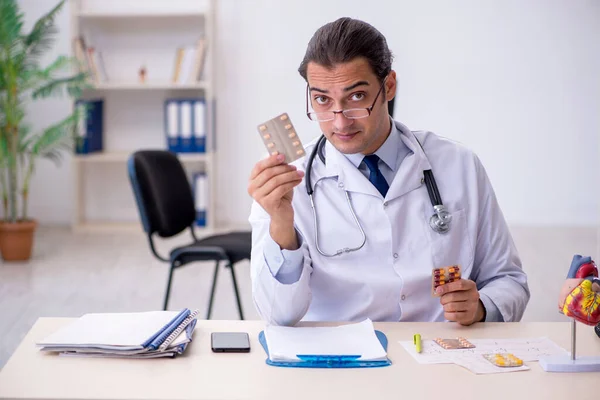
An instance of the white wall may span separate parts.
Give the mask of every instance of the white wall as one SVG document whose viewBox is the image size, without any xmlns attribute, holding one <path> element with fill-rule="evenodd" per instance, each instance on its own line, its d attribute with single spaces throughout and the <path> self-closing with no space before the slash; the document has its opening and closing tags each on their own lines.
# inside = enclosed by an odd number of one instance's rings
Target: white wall
<svg viewBox="0 0 600 400">
<path fill-rule="evenodd" d="M 465 143 L 479 154 L 491 177 L 507 219 L 513 224 L 552 225 L 600 225 L 600 166 L 600 117 L 600 48 L 600 3 L 591 0 L 563 1 L 554 0 L 456 1 L 432 0 L 428 1 L 340 0 L 331 1 L 219 0 L 217 27 L 218 75 L 218 114 L 219 179 L 217 219 L 224 223 L 246 223 L 251 200 L 246 192 L 248 174 L 253 165 L 265 152 L 256 130 L 257 124 L 283 111 L 289 112 L 304 142 L 319 134 L 318 127 L 304 117 L 304 83 L 297 71 L 308 41 L 318 27 L 340 16 L 358 17 L 371 23 L 384 33 L 396 57 L 394 65 L 400 79 L 396 117 L 414 129 L 429 129 Z M 32 182 L 30 212 L 43 223 L 69 223 L 72 200 L 71 168 L 68 162 L 58 169 L 43 162 Z M 57 99 L 29 106 L 29 118 L 35 126 L 42 126 L 54 120 L 55 115 L 68 112 L 69 102 Z M 29 24 L 54 4 L 55 0 L 19 0 Z M 57 54 L 70 52 L 69 18 L 66 10 L 59 17 L 60 37 L 50 59 Z"/>
<path fill-rule="evenodd" d="M 228 156 L 221 159 L 220 168 L 247 171 L 264 152 L 253 128 L 256 124 L 283 111 L 289 112 L 303 139 L 307 140 L 318 134 L 317 127 L 304 116 L 304 83 L 296 71 L 312 33 L 321 25 L 343 15 L 364 19 L 382 31 L 396 57 L 394 65 L 399 77 L 399 92 L 395 115 L 414 129 L 429 129 L 467 144 L 479 154 L 488 170 L 507 218 L 512 224 L 570 224 L 593 225 L 599 222 L 600 169 L 598 165 L 600 121 L 597 114 L 600 107 L 600 53 L 598 49 L 600 6 L 598 2 L 532 1 L 370 1 L 368 8 L 363 1 L 241 1 L 221 2 L 220 29 L 221 57 L 224 61 L 221 79 L 222 96 L 219 118 L 222 149 L 228 147 Z M 234 175 L 221 191 L 223 199 L 244 197 L 246 175 Z M 247 208 L 224 200 L 222 214 L 237 219 L 244 219 Z"/>
</svg>

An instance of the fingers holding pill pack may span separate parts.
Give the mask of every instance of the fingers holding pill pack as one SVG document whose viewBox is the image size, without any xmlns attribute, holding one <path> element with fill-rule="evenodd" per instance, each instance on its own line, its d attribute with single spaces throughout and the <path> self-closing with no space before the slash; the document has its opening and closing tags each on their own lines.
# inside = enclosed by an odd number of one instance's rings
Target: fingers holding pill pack
<svg viewBox="0 0 600 400">
<path fill-rule="evenodd" d="M 461 275 L 460 268 L 457 264 L 452 266 L 445 267 L 439 268 L 434 268 L 432 271 L 432 296 L 439 296 L 436 292 L 437 287 L 456 281 L 461 279 Z"/>
<path fill-rule="evenodd" d="M 303 146 L 291 121 L 287 113 L 284 113 L 276 117 L 261 124 L 257 128 L 270 155 L 281 154 L 285 155 L 285 162 L 290 163 L 304 156 L 305 152 Z"/>
</svg>

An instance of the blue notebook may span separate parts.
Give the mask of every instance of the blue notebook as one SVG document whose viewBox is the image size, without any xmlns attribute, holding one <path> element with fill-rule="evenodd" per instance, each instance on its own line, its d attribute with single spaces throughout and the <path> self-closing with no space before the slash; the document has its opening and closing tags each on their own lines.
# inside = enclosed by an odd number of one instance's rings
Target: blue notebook
<svg viewBox="0 0 600 400">
<path fill-rule="evenodd" d="M 360 355 L 352 356 L 337 356 L 333 355 L 323 356 L 298 356 L 301 361 L 271 361 L 269 351 L 266 341 L 264 331 L 261 331 L 258 336 L 259 341 L 265 352 L 267 354 L 266 363 L 272 366 L 303 368 L 356 368 L 379 367 L 388 366 L 392 364 L 390 359 L 386 357 L 386 360 L 359 360 Z M 377 338 L 387 353 L 388 340 L 386 336 L 382 331 L 374 330 Z"/>
</svg>

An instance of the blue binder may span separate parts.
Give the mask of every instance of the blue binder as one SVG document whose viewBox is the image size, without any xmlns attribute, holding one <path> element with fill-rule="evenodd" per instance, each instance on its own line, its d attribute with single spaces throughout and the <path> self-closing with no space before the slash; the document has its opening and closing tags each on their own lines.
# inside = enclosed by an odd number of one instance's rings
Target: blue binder
<svg viewBox="0 0 600 400">
<path fill-rule="evenodd" d="M 194 152 L 199 153 L 206 153 L 206 140 L 207 126 L 206 122 L 207 118 L 206 111 L 206 104 L 205 99 L 196 99 L 193 103 L 193 110 L 194 108 L 193 117 L 193 143 L 192 147 Z"/>
<path fill-rule="evenodd" d="M 179 101 L 175 99 L 166 99 L 164 106 L 164 124 L 165 136 L 168 150 L 175 153 L 180 152 L 181 146 L 181 122 Z"/>
<path fill-rule="evenodd" d="M 194 127 L 194 112 L 193 108 L 194 102 L 190 99 L 182 99 L 178 101 L 179 111 L 179 132 L 180 138 L 178 151 L 181 153 L 189 153 L 193 152 L 193 139 L 192 139 Z"/>
<path fill-rule="evenodd" d="M 76 154 L 86 154 L 103 151 L 103 114 L 104 102 L 100 98 L 99 100 L 76 100 L 76 108 L 81 109 L 83 118 L 79 122 L 77 129 L 76 142 L 75 150 Z"/>
<path fill-rule="evenodd" d="M 207 180 L 208 178 L 206 172 L 200 172 L 193 174 L 193 183 L 194 197 L 196 213 L 196 221 L 195 219 L 196 226 L 202 227 L 206 227 L 207 223 L 208 193 L 208 184 Z"/>
<path fill-rule="evenodd" d="M 301 361 L 295 361 L 275 362 L 270 360 L 269 352 L 264 333 L 264 331 L 260 331 L 258 338 L 260 343 L 267 355 L 266 364 L 273 366 L 303 368 L 356 368 L 379 367 L 390 366 L 392 363 L 388 357 L 384 360 L 358 360 L 361 355 L 351 356 L 338 356 L 334 355 L 322 356 L 297 356 Z M 375 330 L 375 334 L 385 350 L 387 351 L 388 340 L 385 334 L 381 331 Z"/>
</svg>

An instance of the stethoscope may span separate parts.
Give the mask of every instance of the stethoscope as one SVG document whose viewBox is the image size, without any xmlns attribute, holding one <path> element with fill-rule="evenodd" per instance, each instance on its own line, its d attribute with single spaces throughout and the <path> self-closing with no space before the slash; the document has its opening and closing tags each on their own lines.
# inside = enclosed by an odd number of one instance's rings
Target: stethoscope
<svg viewBox="0 0 600 400">
<path fill-rule="evenodd" d="M 317 142 L 310 155 L 308 161 L 305 174 L 306 186 L 307 193 L 310 199 L 313 215 L 315 234 L 315 241 L 317 249 L 322 256 L 333 257 L 345 253 L 356 251 L 362 248 L 366 242 L 366 235 L 357 217 L 349 196 L 348 191 L 344 190 L 346 199 L 355 223 L 360 231 L 362 236 L 362 242 L 358 247 L 338 249 L 335 253 L 327 253 L 322 250 L 319 245 L 318 232 L 318 221 L 317 214 L 313 197 L 314 190 L 311 181 L 311 175 L 314 158 L 318 155 L 322 163 L 326 163 L 325 156 L 323 152 L 324 146 L 326 142 L 326 138 L 323 134 Z M 443 204 L 434 176 L 431 170 L 423 170 L 425 182 L 430 200 L 434 209 L 434 213 L 429 220 L 429 224 L 432 230 L 440 234 L 446 233 L 450 230 L 451 215 Z M 423 145 L 415 138 L 424 153 Z"/>
</svg>

